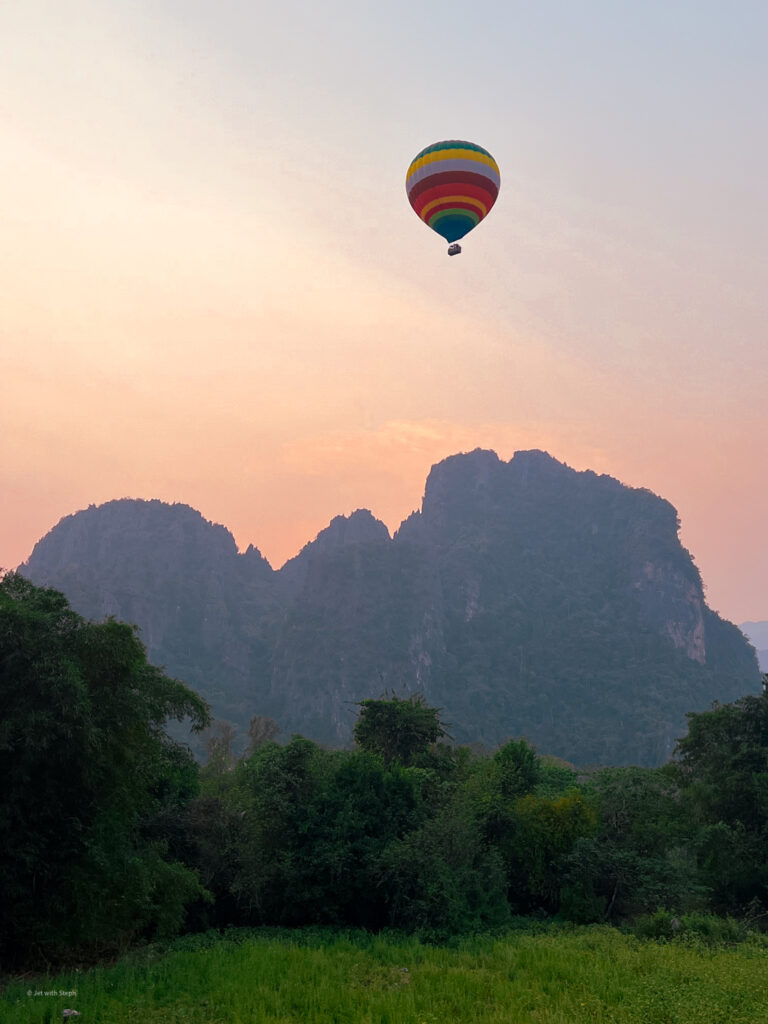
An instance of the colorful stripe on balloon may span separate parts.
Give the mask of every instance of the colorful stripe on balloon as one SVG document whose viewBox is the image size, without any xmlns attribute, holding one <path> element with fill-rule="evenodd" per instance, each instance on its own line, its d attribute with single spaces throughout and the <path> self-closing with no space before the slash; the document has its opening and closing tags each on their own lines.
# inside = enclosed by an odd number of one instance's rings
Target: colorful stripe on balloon
<svg viewBox="0 0 768 1024">
<path fill-rule="evenodd" d="M 486 216 L 496 201 L 500 185 L 500 174 L 498 166 L 492 156 L 483 148 L 471 143 L 454 139 L 434 144 L 421 151 L 410 164 L 406 177 L 406 189 L 410 204 L 420 218 L 450 243 L 460 239 Z"/>
</svg>

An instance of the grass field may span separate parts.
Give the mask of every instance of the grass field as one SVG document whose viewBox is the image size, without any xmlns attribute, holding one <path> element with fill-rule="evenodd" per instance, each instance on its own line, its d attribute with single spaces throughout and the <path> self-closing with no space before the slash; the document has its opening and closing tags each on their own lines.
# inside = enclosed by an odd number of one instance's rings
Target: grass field
<svg viewBox="0 0 768 1024">
<path fill-rule="evenodd" d="M 237 933 L 189 937 L 164 950 L 151 946 L 107 967 L 13 982 L 0 995 L 1 1024 L 39 1024 L 60 1021 L 64 1007 L 80 1010 L 79 1024 L 289 1024 L 442 1024 L 446 1022 L 573 1024 L 585 1022 L 671 1024 L 768 1024 L 768 951 L 764 943 L 746 942 L 732 948 L 707 948 L 639 940 L 606 926 L 511 932 L 505 936 L 468 938 L 449 947 L 428 946 L 407 938 L 324 932 Z"/>
</svg>

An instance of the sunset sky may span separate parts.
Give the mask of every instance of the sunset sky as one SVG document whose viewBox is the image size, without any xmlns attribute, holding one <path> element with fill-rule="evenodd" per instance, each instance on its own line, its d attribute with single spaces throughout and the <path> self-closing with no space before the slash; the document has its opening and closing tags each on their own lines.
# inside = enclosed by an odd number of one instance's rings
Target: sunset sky
<svg viewBox="0 0 768 1024">
<path fill-rule="evenodd" d="M 276 568 L 337 515 L 367 506 L 393 530 L 420 503 L 429 466 L 451 454 L 487 446 L 507 460 L 519 449 L 541 448 L 577 469 L 592 469 L 665 496 L 680 512 L 683 540 L 703 574 L 710 606 L 732 621 L 768 619 L 768 137 L 766 129 L 768 6 L 763 0 L 697 0 L 497 2 L 324 0 L 4 0 L 0 16 L 0 566 L 14 568 L 62 515 L 125 495 L 186 502 L 232 530 L 241 549 L 253 542 Z M 410 209 L 403 189 L 406 169 L 418 150 L 443 138 L 469 139 L 490 150 L 502 170 L 499 201 L 455 259 Z"/>
</svg>

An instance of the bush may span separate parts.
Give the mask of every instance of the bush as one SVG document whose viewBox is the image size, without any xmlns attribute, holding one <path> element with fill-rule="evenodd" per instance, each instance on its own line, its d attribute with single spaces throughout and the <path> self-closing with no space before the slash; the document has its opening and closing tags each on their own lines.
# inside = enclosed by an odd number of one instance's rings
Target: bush
<svg viewBox="0 0 768 1024">
<path fill-rule="evenodd" d="M 697 941 L 709 946 L 740 943 L 745 940 L 749 934 L 745 924 L 732 918 L 699 913 L 685 914 L 678 916 L 666 909 L 658 909 L 655 913 L 638 917 L 634 924 L 633 931 L 636 936 L 644 939 Z"/>
</svg>

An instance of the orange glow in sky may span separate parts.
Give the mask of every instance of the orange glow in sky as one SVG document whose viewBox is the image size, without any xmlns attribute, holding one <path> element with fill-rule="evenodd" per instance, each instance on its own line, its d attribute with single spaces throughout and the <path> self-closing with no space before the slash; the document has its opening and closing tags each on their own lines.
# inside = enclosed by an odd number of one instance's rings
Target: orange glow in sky
<svg viewBox="0 0 768 1024">
<path fill-rule="evenodd" d="M 512 14 L 482 1 L 469 27 L 457 3 L 440 4 L 440 29 L 419 34 L 439 6 L 308 5 L 294 0 L 268 11 L 234 0 L 215 8 L 198 2 L 14 0 L 0 9 L 0 37 L 14 41 L 0 67 L 0 380 L 0 565 L 15 568 L 62 515 L 124 495 L 186 502 L 231 529 L 242 549 L 253 542 L 277 568 L 338 514 L 366 506 L 393 530 L 420 502 L 429 466 L 450 454 L 486 446 L 507 460 L 519 449 L 540 448 L 578 469 L 593 469 L 663 495 L 679 509 L 683 539 L 703 574 L 710 605 L 734 621 L 768 619 L 768 475 L 766 469 L 768 150 L 754 128 L 768 73 L 756 44 L 768 26 L 768 11 L 755 7 L 724 35 L 716 11 L 686 3 L 588 15 L 559 0 Z M 404 196 L 404 172 L 417 150 L 441 137 L 471 137 L 492 151 L 503 173 L 499 202 L 456 259 L 414 216 Z M 444 54 L 461 45 L 461 71 L 447 72 Z"/>
</svg>

